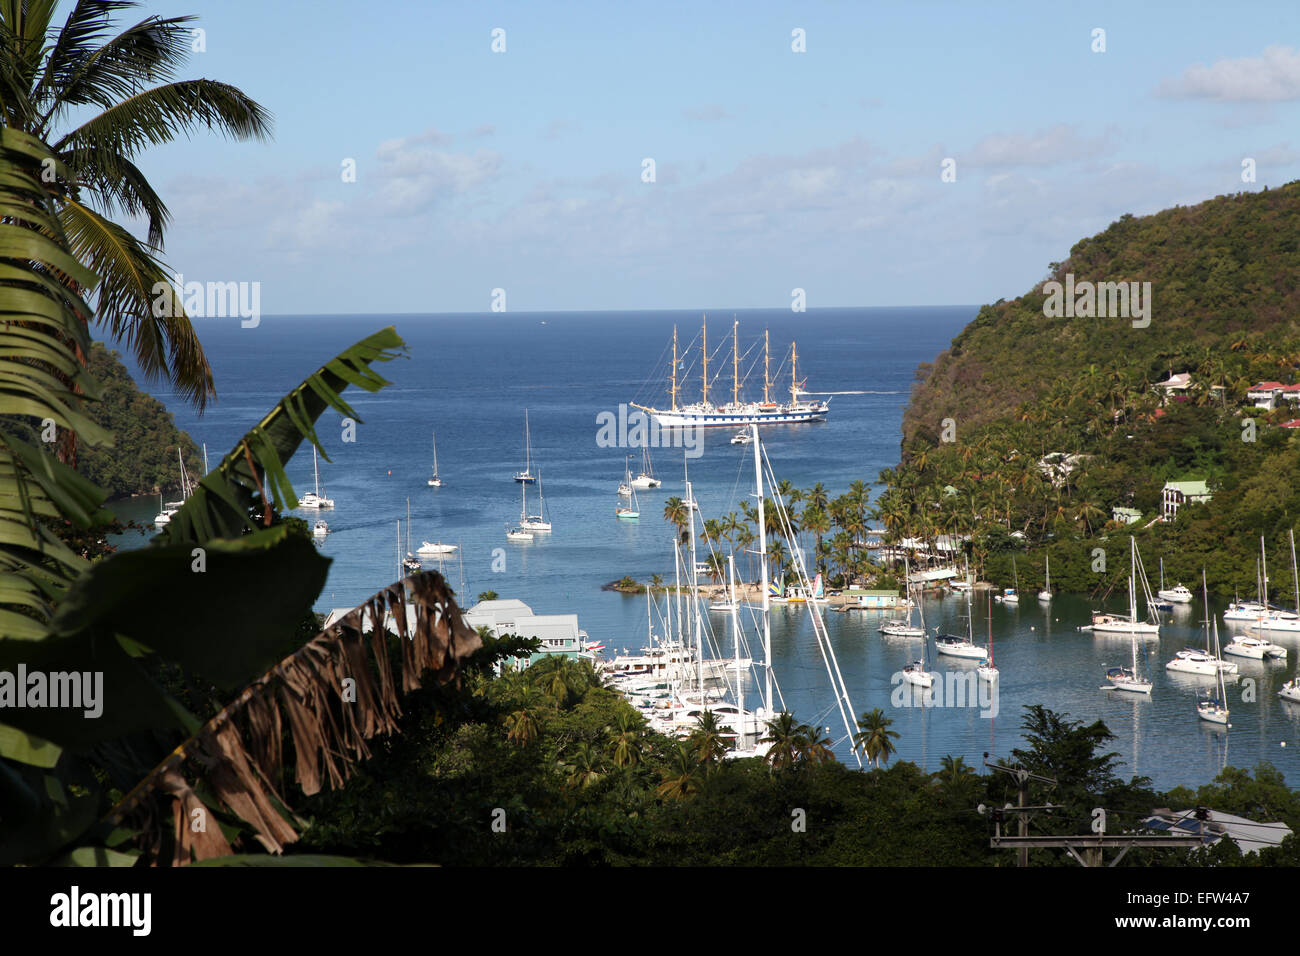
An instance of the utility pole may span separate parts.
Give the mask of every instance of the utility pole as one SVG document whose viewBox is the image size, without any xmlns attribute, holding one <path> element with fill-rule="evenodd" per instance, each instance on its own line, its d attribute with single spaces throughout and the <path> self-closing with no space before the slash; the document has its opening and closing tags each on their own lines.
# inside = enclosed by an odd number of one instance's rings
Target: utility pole
<svg viewBox="0 0 1300 956">
<path fill-rule="evenodd" d="M 982 804 L 977 809 L 979 813 L 992 815 L 996 830 L 990 844 L 992 849 L 1017 849 L 1018 866 L 1027 867 L 1029 848 L 1048 848 L 1063 849 L 1084 867 L 1099 867 L 1103 865 L 1103 851 L 1111 847 L 1120 851 L 1107 865 L 1114 868 L 1132 847 L 1195 848 L 1203 845 L 1204 822 L 1209 816 L 1199 807 L 1196 816 L 1201 822 L 1202 835 L 1186 836 L 1151 834 L 1128 834 L 1107 837 L 1104 832 L 1104 810 L 1099 818 L 1100 828 L 1093 833 L 1077 836 L 1029 836 L 1028 825 L 1033 811 L 1063 809 L 1060 805 L 1029 806 L 1026 802 L 1028 782 L 1032 780 L 1051 786 L 1057 786 L 1057 780 L 1033 774 L 1019 767 L 1008 767 L 988 762 L 989 754 L 985 753 L 985 768 L 1010 775 L 1018 782 L 1018 802 L 1016 806 L 1008 804 L 1001 808 L 989 808 Z M 1018 822 L 1018 836 L 1003 835 L 1002 828 L 1009 812 L 1015 814 Z"/>
</svg>

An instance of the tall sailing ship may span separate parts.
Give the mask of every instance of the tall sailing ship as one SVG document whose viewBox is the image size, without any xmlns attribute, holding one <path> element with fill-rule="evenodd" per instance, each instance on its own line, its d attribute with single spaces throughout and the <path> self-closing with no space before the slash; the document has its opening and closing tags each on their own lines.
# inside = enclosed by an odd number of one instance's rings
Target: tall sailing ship
<svg viewBox="0 0 1300 956">
<path fill-rule="evenodd" d="M 700 400 L 692 404 L 679 404 L 681 389 L 678 378 L 681 361 L 678 351 L 677 330 L 674 326 L 669 397 L 670 408 L 662 409 L 631 403 L 635 407 L 649 414 L 660 428 L 711 427 L 734 427 L 751 425 L 798 424 L 825 421 L 829 411 L 829 401 L 809 399 L 797 374 L 797 347 L 792 341 L 790 355 L 790 400 L 786 403 L 773 401 L 773 384 L 770 377 L 770 344 L 768 331 L 764 332 L 764 380 L 762 401 L 745 401 L 741 395 L 740 355 L 737 322 L 733 322 L 733 356 L 732 393 L 730 402 L 718 405 L 710 397 L 709 358 L 706 321 L 701 334 L 702 384 Z"/>
</svg>

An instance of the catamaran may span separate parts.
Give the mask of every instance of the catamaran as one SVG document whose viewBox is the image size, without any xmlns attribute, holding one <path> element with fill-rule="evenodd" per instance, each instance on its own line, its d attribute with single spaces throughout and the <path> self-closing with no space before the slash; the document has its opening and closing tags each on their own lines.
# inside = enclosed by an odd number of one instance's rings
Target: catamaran
<svg viewBox="0 0 1300 956">
<path fill-rule="evenodd" d="M 662 486 L 662 481 L 654 476 L 651 460 L 649 454 L 649 448 L 648 443 L 643 449 L 643 467 L 636 477 L 632 479 L 631 484 L 634 488 L 647 489 L 656 488 Z"/>
<path fill-rule="evenodd" d="M 1198 700 L 1197 705 L 1197 712 L 1200 719 L 1210 722 L 1227 726 L 1229 719 L 1229 712 L 1225 684 L 1221 668 L 1217 675 L 1217 695 L 1208 695 Z M 1219 650 L 1218 642 L 1217 619 L 1212 619 L 1216 658 Z"/>
<path fill-rule="evenodd" d="M 321 492 L 317 454 L 314 443 L 312 447 L 313 456 L 314 490 L 305 493 L 299 500 L 299 507 L 319 510 L 330 509 L 334 508 L 334 502 Z"/>
<path fill-rule="evenodd" d="M 513 479 L 517 482 L 528 484 L 534 483 L 536 479 L 531 470 L 531 445 L 528 409 L 525 409 L 525 448 L 526 462 L 524 470 L 515 474 Z"/>
<path fill-rule="evenodd" d="M 733 381 L 731 402 L 719 406 L 710 399 L 709 357 L 706 320 L 703 326 L 701 339 L 702 385 L 700 401 L 689 405 L 679 405 L 678 370 L 679 366 L 677 330 L 674 326 L 670 386 L 670 408 L 662 409 L 631 403 L 635 407 L 649 414 L 661 428 L 702 427 L 734 427 L 751 425 L 795 424 L 824 421 L 829 411 L 829 402 L 802 398 L 806 393 L 797 375 L 797 347 L 791 343 L 791 369 L 790 402 L 781 403 L 773 402 L 770 374 L 770 342 L 766 331 L 764 339 L 764 386 L 762 402 L 742 401 L 741 395 L 740 354 L 738 336 L 738 322 L 733 322 Z"/>
<path fill-rule="evenodd" d="M 1261 611 L 1252 623 L 1247 626 L 1253 630 L 1297 633 L 1300 632 L 1300 618 L 1293 612 L 1272 608 L 1267 602 L 1267 579 L 1266 572 L 1262 579 L 1265 611 Z M 1293 529 L 1290 533 L 1290 542 L 1293 571 L 1293 584 L 1298 603 L 1300 601 L 1300 575 L 1297 571 L 1294 533 Z M 1261 558 L 1263 559 L 1263 541 L 1261 537 Z"/>
<path fill-rule="evenodd" d="M 432 475 L 428 480 L 428 485 L 434 487 L 441 487 L 443 483 L 440 477 L 439 478 L 436 445 L 436 431 L 432 437 L 433 449 L 433 468 Z"/>
<path fill-rule="evenodd" d="M 1129 613 L 1127 617 L 1116 615 L 1094 612 L 1090 627 L 1086 628 L 1096 633 L 1128 633 L 1159 637 L 1159 624 L 1154 620 L 1143 622 L 1138 619 L 1137 612 L 1136 585 L 1140 582 L 1147 600 L 1148 609 L 1152 606 L 1149 584 L 1142 566 L 1134 538 L 1130 536 L 1131 548 L 1130 574 L 1128 579 Z M 1152 618 L 1155 612 L 1150 611 Z"/>
<path fill-rule="evenodd" d="M 1192 648 L 1187 648 L 1176 653 L 1175 657 L 1166 664 L 1166 670 L 1203 676 L 1214 676 L 1222 672 L 1236 674 L 1239 669 L 1237 663 L 1221 660 L 1217 639 L 1217 627 L 1214 652 L 1211 654 L 1210 643 L 1212 614 L 1208 605 L 1208 591 L 1203 568 L 1203 595 L 1206 617 L 1204 621 L 1206 644 L 1205 652 Z"/>
</svg>

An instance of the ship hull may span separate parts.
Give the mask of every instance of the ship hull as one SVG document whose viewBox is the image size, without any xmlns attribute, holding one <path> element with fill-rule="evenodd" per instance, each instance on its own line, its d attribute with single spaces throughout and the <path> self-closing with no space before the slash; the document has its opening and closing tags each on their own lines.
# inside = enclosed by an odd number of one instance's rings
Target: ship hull
<svg viewBox="0 0 1300 956">
<path fill-rule="evenodd" d="M 828 409 L 810 409 L 806 410 L 750 414 L 731 412 L 650 411 L 653 421 L 661 428 L 725 427 L 736 428 L 753 424 L 760 425 L 804 424 L 826 421 Z"/>
</svg>

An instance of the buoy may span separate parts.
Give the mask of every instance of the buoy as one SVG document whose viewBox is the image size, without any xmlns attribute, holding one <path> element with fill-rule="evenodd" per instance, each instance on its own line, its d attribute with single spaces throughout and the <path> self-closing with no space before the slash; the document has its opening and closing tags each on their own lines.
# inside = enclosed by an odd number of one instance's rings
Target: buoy
<svg viewBox="0 0 1300 956">
<path fill-rule="evenodd" d="M 1281 741 L 1281 747 L 1285 748 L 1287 745 L 1286 741 Z"/>
<path fill-rule="evenodd" d="M 388 470 L 388 475 L 391 476 L 391 470 L 392 469 Z"/>
</svg>

